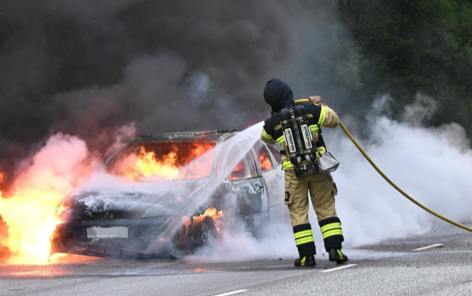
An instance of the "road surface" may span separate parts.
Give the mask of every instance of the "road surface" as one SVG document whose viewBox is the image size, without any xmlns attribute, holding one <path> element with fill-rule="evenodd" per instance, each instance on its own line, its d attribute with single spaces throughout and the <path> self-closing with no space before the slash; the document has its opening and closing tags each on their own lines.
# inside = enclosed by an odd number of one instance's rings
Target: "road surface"
<svg viewBox="0 0 472 296">
<path fill-rule="evenodd" d="M 317 267 L 307 269 L 298 269 L 293 267 L 293 258 L 253 258 L 249 261 L 206 262 L 186 260 L 123 261 L 111 260 L 103 260 L 72 264 L 28 265 L 0 265 L 0 295 L 97 295 L 104 296 L 127 295 L 245 295 L 442 295 L 472 295 L 472 234 L 460 229 L 447 226 L 434 230 L 426 234 L 399 240 L 390 240 L 380 244 L 345 250 L 351 260 L 346 264 L 338 265 L 328 261 L 325 254 L 317 255 Z"/>
</svg>

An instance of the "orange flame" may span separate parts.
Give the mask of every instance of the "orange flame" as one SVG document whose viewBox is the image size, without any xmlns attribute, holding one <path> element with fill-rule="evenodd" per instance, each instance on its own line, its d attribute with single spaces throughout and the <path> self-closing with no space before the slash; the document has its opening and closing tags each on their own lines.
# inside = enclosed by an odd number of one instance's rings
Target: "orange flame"
<svg viewBox="0 0 472 296">
<path fill-rule="evenodd" d="M 145 146 L 140 146 L 138 155 L 131 154 L 120 160 L 118 164 L 113 164 L 111 171 L 128 179 L 136 181 L 143 178 L 172 179 L 185 179 L 200 178 L 208 175 L 212 171 L 213 157 L 213 152 L 211 151 L 214 147 L 214 143 L 208 142 L 192 142 L 191 144 L 161 143 L 156 143 L 157 146 L 165 144 L 170 146 L 171 151 L 166 154 L 160 155 L 154 151 L 147 151 Z M 199 157 L 210 151 L 208 157 Z"/>
<path fill-rule="evenodd" d="M 1 244 L 8 248 L 14 256 L 9 263 L 31 263 L 41 261 L 47 261 L 49 254 L 50 246 L 49 237 L 54 230 L 56 225 L 60 223 L 55 214 L 57 205 L 64 195 L 58 191 L 54 190 L 34 189 L 22 188 L 9 198 L 4 198 L 0 199 L 0 211 L 8 226 L 8 237 L 1 239 Z"/>
<path fill-rule="evenodd" d="M 265 153 L 261 153 L 259 156 L 259 163 L 262 171 L 264 171 L 272 169 L 273 167 L 267 154 Z"/>
<path fill-rule="evenodd" d="M 223 211 L 219 211 L 215 208 L 213 207 L 211 207 L 207 209 L 204 214 L 198 216 L 194 216 L 193 219 L 194 223 L 196 224 L 201 223 L 204 219 L 206 217 L 211 217 L 215 223 L 217 230 L 220 231 L 221 227 L 221 218 L 224 216 Z"/>
<path fill-rule="evenodd" d="M 28 163 L 21 172 L 9 186 L 8 196 L 3 196 L 0 190 L 0 214 L 7 226 L 6 235 L 0 235 L 0 246 L 8 249 L 9 258 L 0 258 L 12 264 L 30 264 L 47 263 L 50 253 L 50 237 L 58 223 L 62 223 L 58 217 L 58 206 L 63 198 L 77 185 L 76 181 L 82 176 L 86 176 L 91 172 L 90 165 L 86 160 L 88 156 L 86 145 L 83 141 L 75 137 L 59 134 L 50 138 L 46 144 Z"/>
<path fill-rule="evenodd" d="M 1 187 L 1 186 L 4 182 L 6 178 L 6 173 L 4 173 L 0 172 L 0 189 Z M 1 190 L 0 192 L 0 198 L 1 196 Z"/>
<path fill-rule="evenodd" d="M 215 224 L 216 230 L 218 231 L 218 235 L 221 229 L 222 223 L 223 211 L 218 211 L 215 207 L 210 207 L 204 212 L 206 213 L 196 216 L 191 219 L 187 216 L 182 216 L 182 222 L 183 228 L 179 228 L 179 240 L 177 244 L 183 245 L 187 245 L 189 242 L 189 235 L 194 227 L 199 227 L 206 217 L 212 218 Z"/>
<path fill-rule="evenodd" d="M 141 147 L 136 163 L 137 170 L 133 170 L 133 171 L 127 174 L 127 177 L 135 180 L 139 178 L 139 174 L 145 177 L 156 175 L 168 179 L 174 179 L 178 178 L 179 174 L 179 170 L 176 166 L 177 156 L 177 152 L 171 152 L 168 154 L 163 156 L 163 161 L 157 161 L 155 152 L 146 152 L 145 148 Z"/>
</svg>

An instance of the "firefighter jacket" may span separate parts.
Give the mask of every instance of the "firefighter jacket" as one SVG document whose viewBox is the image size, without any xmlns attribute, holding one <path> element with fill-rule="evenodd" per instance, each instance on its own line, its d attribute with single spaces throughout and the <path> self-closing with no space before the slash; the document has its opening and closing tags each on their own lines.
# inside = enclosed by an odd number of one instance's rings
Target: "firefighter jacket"
<svg viewBox="0 0 472 296">
<path fill-rule="evenodd" d="M 296 104 L 301 105 L 305 108 L 308 114 L 308 119 L 314 142 L 318 149 L 318 153 L 325 153 L 326 149 L 322 141 L 318 141 L 321 130 L 320 126 L 331 127 L 337 127 L 339 120 L 337 114 L 332 109 L 325 105 L 316 105 L 308 99 L 301 99 L 291 103 L 279 104 L 284 106 L 276 111 L 270 118 L 266 120 L 262 131 L 261 138 L 265 143 L 270 144 L 277 143 L 287 151 L 285 144 L 282 127 L 280 121 L 279 111 L 283 108 L 291 108 Z M 286 170 L 294 167 L 287 155 L 282 156 L 282 169 Z"/>
</svg>

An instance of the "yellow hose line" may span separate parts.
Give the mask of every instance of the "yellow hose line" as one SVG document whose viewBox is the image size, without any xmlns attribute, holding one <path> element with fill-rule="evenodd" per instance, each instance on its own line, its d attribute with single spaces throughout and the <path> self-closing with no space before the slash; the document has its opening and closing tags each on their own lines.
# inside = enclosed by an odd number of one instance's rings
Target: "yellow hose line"
<svg viewBox="0 0 472 296">
<path fill-rule="evenodd" d="M 466 226 L 450 219 L 439 214 L 428 208 L 414 199 L 401 189 L 384 174 L 371 159 L 350 133 L 345 126 L 340 120 L 339 124 L 343 130 L 362 154 L 367 160 L 382 177 L 393 187 L 408 199 L 415 204 L 431 214 L 449 223 L 466 230 L 472 232 L 472 228 Z"/>
</svg>

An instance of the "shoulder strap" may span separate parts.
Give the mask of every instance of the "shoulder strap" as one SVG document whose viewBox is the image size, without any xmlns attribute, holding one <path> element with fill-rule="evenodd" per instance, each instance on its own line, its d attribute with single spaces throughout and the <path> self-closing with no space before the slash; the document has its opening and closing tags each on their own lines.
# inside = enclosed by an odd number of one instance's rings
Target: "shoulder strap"
<svg viewBox="0 0 472 296">
<path fill-rule="evenodd" d="M 311 103 L 311 101 L 307 98 L 304 98 L 296 100 L 293 102 L 296 104 L 307 103 Z"/>
</svg>

